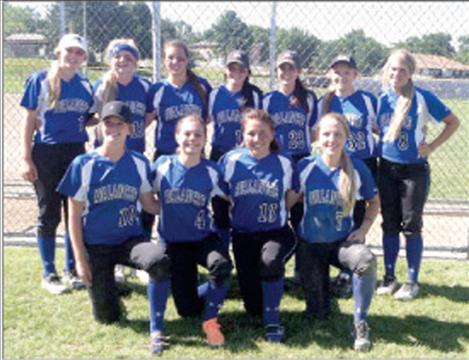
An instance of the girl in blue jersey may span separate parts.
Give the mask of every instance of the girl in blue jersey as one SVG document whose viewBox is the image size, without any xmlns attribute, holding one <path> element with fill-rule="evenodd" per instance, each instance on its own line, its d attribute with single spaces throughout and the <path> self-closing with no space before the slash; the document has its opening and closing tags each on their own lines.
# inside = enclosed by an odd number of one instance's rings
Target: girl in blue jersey
<svg viewBox="0 0 469 360">
<path fill-rule="evenodd" d="M 303 158 L 311 153 L 311 147 L 313 131 L 313 127 L 317 117 L 317 98 L 314 92 L 306 89 L 299 78 L 301 71 L 300 61 L 298 55 L 295 51 L 287 50 L 279 54 L 276 63 L 278 86 L 278 90 L 273 91 L 265 95 L 263 102 L 263 109 L 271 115 L 274 121 L 275 125 L 276 138 L 283 151 L 287 152 L 296 162 Z M 290 216 L 293 228 L 296 229 L 303 215 L 301 205 L 296 205 L 291 210 Z M 295 272 L 293 282 L 298 284 L 299 280 L 299 272 L 298 263 L 295 258 Z"/>
<path fill-rule="evenodd" d="M 151 174 L 149 162 L 142 154 L 126 149 L 126 141 L 133 131 L 130 107 L 120 101 L 106 102 L 102 110 L 102 119 L 100 125 L 103 136 L 103 145 L 74 159 L 58 187 L 58 191 L 68 197 L 70 209 L 69 215 L 70 231 L 73 248 L 76 254 L 78 274 L 87 286 L 92 303 L 94 317 L 98 322 L 109 323 L 119 321 L 122 311 L 114 277 L 114 268 L 117 263 L 148 271 L 150 279 L 147 289 L 150 307 L 150 327 L 151 335 L 150 352 L 161 353 L 166 345 L 163 333 L 165 309 L 170 286 L 169 273 L 169 260 L 162 247 L 146 240 L 144 236 L 138 209 L 140 204 L 148 211 L 154 214 L 158 213 L 158 205 L 151 190 Z"/>
<path fill-rule="evenodd" d="M 354 322 L 355 337 L 354 346 L 355 350 L 368 350 L 371 345 L 366 317 L 376 282 L 376 258 L 364 243 L 366 235 L 379 211 L 379 200 L 374 180 L 365 164 L 359 159 L 349 157 L 345 150 L 345 143 L 349 136 L 347 122 L 342 114 L 329 113 L 322 117 L 317 126 L 317 137 L 320 153 L 301 160 L 297 165 L 294 183 L 296 193 L 288 197 L 289 205 L 294 203 L 299 197 L 303 200 L 304 216 L 298 228 L 298 235 L 300 239 L 298 252 L 299 256 L 301 279 L 306 299 L 306 314 L 313 318 L 322 319 L 327 318 L 330 312 L 329 265 L 331 264 L 341 269 L 346 268 L 353 272 L 353 296 L 355 301 Z M 364 220 L 359 228 L 353 229 L 353 214 L 354 204 L 357 199 L 366 199 L 367 205 Z"/>
<path fill-rule="evenodd" d="M 429 155 L 451 137 L 459 125 L 459 119 L 435 95 L 414 85 L 412 79 L 416 66 L 415 60 L 411 53 L 402 49 L 397 49 L 391 53 L 384 67 L 383 78 L 383 93 L 380 97 L 378 115 L 380 160 L 378 173 L 380 194 L 382 199 L 383 233 L 383 242 L 385 273 L 383 282 L 377 290 L 377 294 L 392 294 L 398 286 L 395 274 L 395 265 L 399 250 L 399 233 L 403 233 L 406 239 L 406 249 L 408 268 L 408 279 L 393 296 L 401 300 L 410 300 L 418 296 L 418 275 L 423 251 L 422 228 L 422 219 L 423 209 L 428 195 L 430 182 L 430 170 L 428 162 Z M 427 142 L 425 134 L 426 126 L 429 121 L 445 123 L 445 128 L 431 142 Z"/>
<path fill-rule="evenodd" d="M 125 102 L 131 109 L 133 125 L 134 129 L 132 133 L 127 139 L 127 149 L 145 153 L 145 129 L 151 120 L 151 114 L 146 112 L 147 106 L 147 96 L 151 82 L 135 73 L 138 67 L 139 52 L 137 47 L 132 39 L 114 39 L 109 44 L 106 50 L 106 58 L 111 68 L 94 84 L 95 94 L 95 108 L 98 113 L 98 118 L 104 104 L 110 101 L 117 100 Z M 155 216 L 142 211 L 142 220 L 147 238 L 150 239 Z M 116 266 L 116 278 L 121 281 L 125 279 L 123 268 L 120 266 Z M 95 147 L 99 146 L 102 141 L 102 137 L 99 133 L 100 127 L 96 127 L 95 135 L 96 133 Z"/>
<path fill-rule="evenodd" d="M 249 314 L 257 316 L 262 314 L 266 329 L 266 340 L 276 342 L 283 341 L 285 328 L 281 327 L 279 306 L 283 295 L 285 262 L 294 251 L 296 243 L 294 235 L 287 223 L 288 213 L 286 206 L 286 192 L 291 189 L 293 166 L 290 158 L 278 152 L 278 145 L 275 140 L 274 122 L 268 113 L 262 110 L 249 109 L 244 113 L 241 126 L 245 147 L 232 150 L 220 158 L 224 178 L 228 185 L 231 204 L 232 242 L 239 284 L 245 308 Z"/>
<path fill-rule="evenodd" d="M 358 76 L 357 66 L 353 57 L 346 55 L 338 55 L 330 64 L 328 72 L 328 76 L 331 81 L 331 90 L 322 97 L 318 104 L 319 113 L 323 115 L 329 112 L 334 112 L 343 114 L 347 121 L 349 126 L 350 135 L 346 143 L 346 151 L 351 158 L 357 158 L 363 160 L 370 170 L 375 180 L 377 175 L 377 157 L 375 141 L 372 133 L 377 131 L 376 119 L 377 103 L 375 96 L 368 92 L 355 89 L 353 82 Z M 332 282 L 334 291 L 339 296 L 347 297 L 351 295 L 352 289 L 351 278 L 352 274 L 346 271 L 342 271 Z M 365 200 L 358 200 L 355 202 L 354 215 L 354 224 L 355 228 L 359 228 L 364 218 L 365 210 Z"/>
<path fill-rule="evenodd" d="M 78 73 L 79 68 L 87 58 L 87 47 L 85 39 L 76 34 L 66 34 L 61 39 L 54 52 L 57 57 L 49 69 L 38 71 L 27 80 L 21 104 L 26 110 L 26 119 L 22 128 L 23 178 L 33 183 L 38 202 L 39 210 L 37 233 L 37 241 L 43 267 L 42 287 L 54 294 L 61 294 L 69 289 L 83 286 L 76 275 L 74 258 L 66 225 L 65 242 L 65 283 L 56 273 L 55 258 L 56 231 L 61 219 L 61 203 L 67 213 L 66 200 L 55 190 L 71 161 L 86 150 L 84 145 L 88 138 L 85 128 L 93 102 L 92 88 L 88 81 Z"/>
<path fill-rule="evenodd" d="M 211 92 L 209 100 L 209 118 L 214 128 L 212 137 L 210 159 L 216 161 L 225 153 L 238 146 L 242 143 L 241 126 L 241 119 L 242 113 L 245 109 L 250 108 L 259 109 L 262 105 L 262 91 L 256 86 L 249 82 L 249 77 L 251 73 L 248 54 L 241 50 L 234 50 L 228 54 L 226 61 L 225 76 L 225 84 L 222 84 Z"/>
<path fill-rule="evenodd" d="M 155 131 L 155 148 L 154 161 L 159 156 L 165 154 L 174 154 L 177 148 L 177 144 L 174 137 L 176 124 L 180 118 L 190 114 L 196 114 L 207 120 L 208 111 L 208 96 L 212 88 L 206 80 L 195 75 L 193 71 L 188 68 L 189 60 L 189 50 L 185 43 L 177 40 L 173 40 L 165 44 L 164 49 L 164 62 L 167 73 L 167 79 L 158 82 L 152 85 L 149 92 L 148 101 L 148 112 L 152 113 L 152 118 L 156 118 L 157 123 Z"/>
<path fill-rule="evenodd" d="M 166 244 L 168 254 L 171 260 L 171 279 L 172 293 L 178 313 L 183 317 L 196 316 L 204 310 L 202 327 L 207 337 L 207 341 L 210 346 L 220 346 L 224 344 L 224 336 L 221 331 L 217 318 L 219 310 L 227 294 L 232 266 L 228 253 L 216 231 L 210 207 L 211 200 L 215 195 L 226 196 L 226 186 L 223 182 L 217 164 L 202 157 L 206 139 L 206 129 L 204 119 L 194 114 L 183 117 L 176 126 L 175 135 L 178 146 L 178 154 L 160 156 L 154 164 L 156 175 L 154 182 L 154 190 L 158 195 L 161 205 L 161 210 L 158 225 L 159 240 Z M 209 285 L 204 298 L 199 298 L 197 291 L 197 264 L 209 269 Z"/>
<path fill-rule="evenodd" d="M 242 112 L 248 108 L 253 108 L 257 109 L 261 108 L 262 92 L 260 89 L 249 82 L 249 77 L 251 73 L 248 54 L 241 50 L 233 50 L 228 55 L 226 60 L 225 79 L 225 83 L 212 91 L 209 100 L 209 118 L 213 126 L 210 159 L 214 161 L 218 161 L 220 157 L 228 151 L 240 145 L 242 141 L 241 126 L 241 120 Z M 214 210 L 215 222 L 226 245 L 229 246 L 229 230 L 230 226 L 229 215 L 229 204 L 219 197 L 215 197 L 212 204 Z"/>
</svg>

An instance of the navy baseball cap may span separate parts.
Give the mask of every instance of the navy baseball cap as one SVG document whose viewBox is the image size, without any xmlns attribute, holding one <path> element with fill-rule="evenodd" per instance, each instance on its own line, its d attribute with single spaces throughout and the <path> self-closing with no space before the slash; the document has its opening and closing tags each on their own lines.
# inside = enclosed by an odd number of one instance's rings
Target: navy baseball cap
<svg viewBox="0 0 469 360">
<path fill-rule="evenodd" d="M 329 66 L 329 69 L 336 65 L 337 64 L 342 63 L 346 64 L 355 69 L 357 69 L 356 63 L 353 57 L 348 55 L 340 54 L 342 55 L 339 55 L 334 58 Z"/>
<path fill-rule="evenodd" d="M 132 124 L 131 115 L 131 111 L 129 107 L 125 103 L 121 101 L 110 101 L 105 104 L 102 111 L 101 117 L 101 121 L 103 121 L 107 118 L 112 116 L 116 117 L 129 124 Z"/>
<path fill-rule="evenodd" d="M 229 53 L 226 60 L 226 66 L 228 66 L 231 64 L 236 63 L 240 65 L 245 68 L 249 68 L 249 59 L 248 55 L 245 51 L 241 50 L 234 50 Z"/>
<path fill-rule="evenodd" d="M 299 57 L 297 51 L 287 50 L 279 54 L 277 58 L 276 65 L 278 67 L 285 63 L 291 64 L 293 66 L 298 69 L 302 68 L 301 67 Z"/>
</svg>

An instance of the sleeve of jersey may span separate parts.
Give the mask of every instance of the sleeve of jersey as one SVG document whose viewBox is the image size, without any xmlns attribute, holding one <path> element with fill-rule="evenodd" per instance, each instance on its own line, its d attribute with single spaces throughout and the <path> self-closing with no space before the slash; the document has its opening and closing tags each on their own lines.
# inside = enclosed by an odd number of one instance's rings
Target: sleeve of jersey
<svg viewBox="0 0 469 360">
<path fill-rule="evenodd" d="M 58 192 L 68 197 L 72 197 L 75 201 L 85 202 L 86 198 L 86 194 L 88 186 L 86 185 L 90 182 L 86 179 L 91 173 L 91 162 L 82 163 L 79 158 L 75 158 L 73 162 L 69 166 L 65 174 L 62 179 L 57 188 L 57 192 Z"/>
<path fill-rule="evenodd" d="M 223 179 L 223 176 L 220 170 L 217 165 L 213 166 L 213 167 L 209 166 L 208 169 L 209 175 L 211 179 L 213 186 L 213 190 L 211 195 L 212 197 L 217 196 L 228 196 L 228 187 L 226 183 Z"/>
<path fill-rule="evenodd" d="M 141 180 L 140 191 L 140 193 L 144 193 L 153 191 L 152 190 L 151 179 L 149 161 L 146 159 L 135 156 L 133 156 L 133 160 L 137 169 L 139 175 Z"/>
<path fill-rule="evenodd" d="M 300 160 L 296 165 L 294 169 L 292 181 L 292 190 L 293 190 L 298 193 L 301 191 L 300 176 L 301 173 L 304 168 L 304 161 L 302 160 Z"/>
<path fill-rule="evenodd" d="M 157 193 L 158 194 L 160 190 L 160 187 L 163 176 L 168 172 L 170 164 L 170 160 L 165 156 L 160 156 L 154 163 L 151 168 L 152 175 L 151 176 L 153 180 L 152 185 L 153 192 Z"/>
<path fill-rule="evenodd" d="M 41 86 L 41 78 L 38 73 L 34 73 L 28 78 L 25 83 L 25 90 L 22 98 L 20 104 L 23 107 L 27 109 L 34 110 L 38 107 L 38 97 L 40 92 Z"/>
<path fill-rule="evenodd" d="M 155 108 L 154 99 L 157 91 L 160 89 L 161 85 L 160 83 L 156 83 L 152 85 L 151 86 L 147 94 L 147 102 L 146 106 L 147 108 L 147 112 L 151 113 L 155 111 L 156 110 Z"/>
<path fill-rule="evenodd" d="M 431 116 L 435 121 L 440 122 L 447 116 L 451 113 L 451 110 L 436 96 L 430 92 L 426 91 L 422 93 L 427 105 L 428 110 Z"/>
</svg>

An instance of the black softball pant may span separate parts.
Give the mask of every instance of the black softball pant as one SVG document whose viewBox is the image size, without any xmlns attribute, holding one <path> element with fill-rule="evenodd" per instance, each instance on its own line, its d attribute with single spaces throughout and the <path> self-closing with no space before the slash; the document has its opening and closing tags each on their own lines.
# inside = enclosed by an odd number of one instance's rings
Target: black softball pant
<svg viewBox="0 0 469 360">
<path fill-rule="evenodd" d="M 289 225 L 282 228 L 263 232 L 241 232 L 233 231 L 232 238 L 233 250 L 239 286 L 245 309 L 250 314 L 256 316 L 262 315 L 263 307 L 263 301 L 261 281 L 274 281 L 284 276 L 285 270 L 285 264 L 295 251 L 296 245 L 296 239 Z"/>
<path fill-rule="evenodd" d="M 382 227 L 384 234 L 396 235 L 402 232 L 407 236 L 420 234 L 423 226 L 423 211 L 425 203 L 427 199 L 430 187 L 430 168 L 428 163 L 410 164 L 404 164 L 394 163 L 381 158 L 378 171 L 378 185 L 381 201 L 381 208 L 383 220 Z"/>
<path fill-rule="evenodd" d="M 132 238 L 122 244 L 116 245 L 92 245 L 86 244 L 89 265 L 92 276 L 92 283 L 88 290 L 92 302 L 93 314 L 95 319 L 99 322 L 106 323 L 110 323 L 118 321 L 122 314 L 124 308 L 119 296 L 116 285 L 114 274 L 114 269 L 116 264 L 125 265 L 148 272 L 150 279 L 154 281 L 162 281 L 169 278 L 170 272 L 169 258 L 165 253 L 164 248 L 160 245 L 149 241 L 142 237 Z"/>
<path fill-rule="evenodd" d="M 342 270 L 348 270 L 360 276 L 367 275 L 364 278 L 374 284 L 376 277 L 376 257 L 366 245 L 361 243 L 342 240 L 329 243 L 310 243 L 300 239 L 298 250 L 300 268 L 301 280 L 305 295 L 306 301 L 306 312 L 318 318 L 323 318 L 327 316 L 330 311 L 330 264 Z"/>
<path fill-rule="evenodd" d="M 39 208 L 37 231 L 38 235 L 47 238 L 55 237 L 57 228 L 61 219 L 61 205 L 63 204 L 64 208 L 65 224 L 68 224 L 67 218 L 68 212 L 67 199 L 56 191 L 57 187 L 73 159 L 77 156 L 85 152 L 85 148 L 84 143 L 72 143 L 68 144 L 34 144 L 32 150 L 32 158 L 38 172 L 38 179 L 33 183 L 36 194 Z"/>
<path fill-rule="evenodd" d="M 215 232 L 201 240 L 193 242 L 166 242 L 167 250 L 171 263 L 171 286 L 173 297 L 178 314 L 182 317 L 191 317 L 200 315 L 204 309 L 205 299 L 199 297 L 197 292 L 198 282 L 198 277 L 197 264 L 207 268 L 209 281 L 218 286 L 228 286 L 232 267 L 232 263 L 221 239 Z"/>
</svg>

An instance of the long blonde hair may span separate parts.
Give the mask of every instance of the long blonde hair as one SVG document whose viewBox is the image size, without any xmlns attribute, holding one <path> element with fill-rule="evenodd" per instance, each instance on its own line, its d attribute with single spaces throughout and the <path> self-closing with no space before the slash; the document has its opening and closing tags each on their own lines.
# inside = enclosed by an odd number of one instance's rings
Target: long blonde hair
<svg viewBox="0 0 469 360">
<path fill-rule="evenodd" d="M 63 36 L 54 50 L 54 54 L 57 59 L 52 61 L 46 77 L 48 88 L 47 102 L 47 106 L 52 109 L 55 109 L 61 94 L 61 76 L 59 60 L 58 60 L 60 53 L 64 50 L 62 42 L 64 39 L 69 38 L 75 36 L 82 38 L 77 34 L 71 34 L 71 33 Z"/>
<path fill-rule="evenodd" d="M 341 151 L 340 161 L 339 164 L 341 169 L 339 179 L 339 193 L 342 203 L 344 214 L 349 214 L 353 209 L 356 200 L 355 195 L 357 188 L 357 184 L 355 176 L 355 172 L 352 161 L 345 151 L 345 145 Z M 341 113 L 330 112 L 321 117 L 318 124 L 317 135 L 319 137 L 321 125 L 325 121 L 332 119 L 340 123 L 345 133 L 346 139 L 348 138 L 350 134 L 348 124 L 346 119 Z"/>
<path fill-rule="evenodd" d="M 396 106 L 391 119 L 388 130 L 383 139 L 386 141 L 393 141 L 398 138 L 400 132 L 406 121 L 415 93 L 415 86 L 410 78 L 409 82 L 400 89 L 400 94 L 397 101 Z M 408 51 L 404 49 L 395 49 L 390 55 L 383 69 L 382 85 L 384 89 L 387 89 L 389 85 L 389 79 L 391 68 L 391 62 L 396 59 L 402 64 L 406 66 L 411 76 L 416 72 L 416 62 L 414 56 Z"/>
<path fill-rule="evenodd" d="M 118 76 L 116 72 L 111 68 L 102 76 L 103 88 L 102 105 L 110 101 L 116 100 L 117 96 L 118 85 L 117 84 L 118 80 Z M 111 57 L 110 53 L 115 46 L 119 44 L 125 44 L 130 46 L 134 48 L 138 54 L 138 49 L 133 39 L 113 39 L 108 45 L 105 51 L 106 57 L 106 61 L 110 64 Z"/>
</svg>

